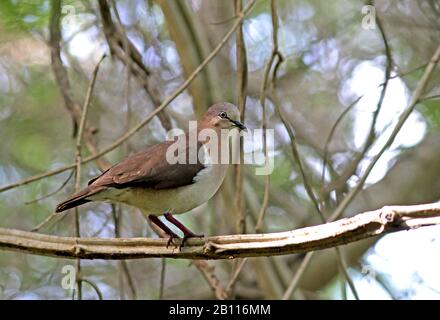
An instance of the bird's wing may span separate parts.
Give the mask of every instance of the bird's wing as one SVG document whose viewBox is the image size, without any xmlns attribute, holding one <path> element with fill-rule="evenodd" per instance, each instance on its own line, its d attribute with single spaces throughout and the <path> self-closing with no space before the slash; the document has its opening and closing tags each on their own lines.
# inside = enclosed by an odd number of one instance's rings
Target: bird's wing
<svg viewBox="0 0 440 320">
<path fill-rule="evenodd" d="M 120 162 L 89 182 L 89 186 L 96 187 L 113 187 L 117 188 L 134 187 L 138 187 L 158 189 L 174 188 L 195 183 L 194 179 L 197 174 L 206 167 L 197 159 L 197 163 L 188 165 L 188 161 L 184 164 L 170 164 L 166 158 L 166 153 L 167 149 L 173 142 L 168 141 L 153 146 L 145 150 L 132 155 Z M 187 156 L 188 160 L 188 148 L 186 148 Z M 197 150 L 202 146 L 199 143 Z"/>
</svg>

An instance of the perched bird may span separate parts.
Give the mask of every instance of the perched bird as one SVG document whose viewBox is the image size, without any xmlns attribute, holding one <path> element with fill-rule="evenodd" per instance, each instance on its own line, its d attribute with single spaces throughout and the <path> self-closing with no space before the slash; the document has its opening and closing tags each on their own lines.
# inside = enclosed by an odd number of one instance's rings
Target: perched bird
<svg viewBox="0 0 440 320">
<path fill-rule="evenodd" d="M 218 138 L 217 146 L 221 149 L 222 140 L 229 138 L 221 134 L 222 129 L 231 130 L 235 128 L 242 130 L 247 129 L 239 120 L 239 111 L 235 105 L 225 102 L 220 102 L 211 106 L 197 123 L 196 129 L 190 130 L 184 133 L 179 140 L 183 147 L 176 151 L 185 152 L 184 160 L 177 163 L 169 163 L 170 148 L 175 147 L 176 140 L 159 143 L 128 157 L 88 182 L 88 186 L 57 206 L 55 212 L 61 212 L 92 201 L 106 201 L 124 203 L 141 209 L 151 222 L 164 231 L 169 237 L 167 247 L 178 236 L 161 221 L 158 216 L 163 215 L 170 222 L 183 232 L 182 247 L 188 238 L 195 237 L 203 237 L 192 232 L 175 218 L 172 214 L 180 214 L 191 210 L 206 202 L 214 195 L 221 185 L 224 179 L 228 165 L 217 159 L 211 159 L 212 153 L 210 149 L 206 148 L 209 139 L 198 141 L 198 134 L 205 129 L 216 134 Z M 195 161 L 190 161 L 191 152 L 195 152 L 196 156 Z M 195 137 L 197 141 L 189 141 Z M 226 144 L 229 149 L 229 141 Z"/>
</svg>

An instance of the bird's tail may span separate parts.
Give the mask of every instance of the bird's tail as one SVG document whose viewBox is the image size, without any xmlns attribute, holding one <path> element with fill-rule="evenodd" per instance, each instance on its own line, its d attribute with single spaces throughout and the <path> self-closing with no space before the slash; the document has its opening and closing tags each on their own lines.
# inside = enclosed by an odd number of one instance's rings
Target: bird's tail
<svg viewBox="0 0 440 320">
<path fill-rule="evenodd" d="M 92 188 L 88 187 L 87 187 L 70 198 L 58 204 L 55 210 L 56 213 L 62 212 L 69 209 L 76 207 L 91 201 L 86 198 L 96 193 L 96 191 L 90 189 Z"/>
</svg>

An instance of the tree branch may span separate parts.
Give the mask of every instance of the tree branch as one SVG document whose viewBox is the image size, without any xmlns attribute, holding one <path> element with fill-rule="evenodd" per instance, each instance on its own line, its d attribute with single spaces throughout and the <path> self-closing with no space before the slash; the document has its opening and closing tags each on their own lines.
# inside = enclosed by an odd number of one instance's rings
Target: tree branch
<svg viewBox="0 0 440 320">
<path fill-rule="evenodd" d="M 135 238 L 108 238 L 104 239 L 92 238 L 60 237 L 17 230 L 0 228 L 0 249 L 16 251 L 38 255 L 70 258 L 115 260 L 120 259 L 131 259 L 161 257 L 191 259 L 230 259 L 242 257 L 270 256 L 309 252 L 337 246 L 393 232 L 440 224 L 440 203 L 408 206 L 387 206 L 380 209 L 359 214 L 353 217 L 315 226 L 277 233 L 216 236 L 205 239 L 190 239 L 181 250 L 172 247 L 166 248 L 167 239 Z"/>
<path fill-rule="evenodd" d="M 162 103 L 158 92 L 151 84 L 150 75 L 151 77 L 151 72 L 143 63 L 141 54 L 134 45 L 128 38 L 123 29 L 122 22 L 119 26 L 114 23 L 112 19 L 109 3 L 105 0 L 98 0 L 104 34 L 106 38 L 110 51 L 114 55 L 136 76 L 137 76 L 147 94 L 151 99 L 155 108 L 159 107 Z M 157 115 L 163 127 L 168 131 L 172 129 L 171 119 L 167 113 L 163 110 L 157 114 Z M 114 7 L 115 12 L 118 10 Z"/>
</svg>

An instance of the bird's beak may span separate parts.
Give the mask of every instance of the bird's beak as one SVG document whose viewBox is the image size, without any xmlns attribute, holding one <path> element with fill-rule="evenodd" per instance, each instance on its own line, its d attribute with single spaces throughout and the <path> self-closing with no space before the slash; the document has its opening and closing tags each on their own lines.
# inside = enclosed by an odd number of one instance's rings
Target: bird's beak
<svg viewBox="0 0 440 320">
<path fill-rule="evenodd" d="M 240 122 L 236 120 L 230 119 L 228 120 L 233 123 L 235 127 L 236 127 L 241 131 L 247 131 L 246 125 L 245 127 L 241 122 Z"/>
</svg>

